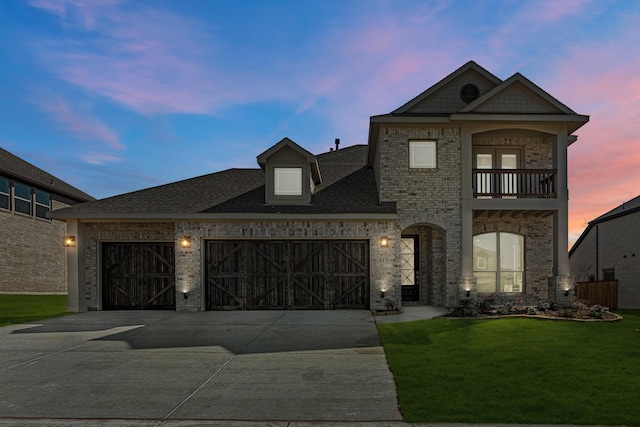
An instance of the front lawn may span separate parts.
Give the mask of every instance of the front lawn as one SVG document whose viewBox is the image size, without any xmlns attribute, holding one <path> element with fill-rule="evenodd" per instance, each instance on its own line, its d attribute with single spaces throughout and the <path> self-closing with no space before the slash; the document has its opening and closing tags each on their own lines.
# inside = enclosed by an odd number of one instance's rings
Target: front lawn
<svg viewBox="0 0 640 427">
<path fill-rule="evenodd" d="M 638 382 L 640 372 L 640 311 L 620 311 L 625 320 L 615 323 L 589 323 L 517 318 L 485 320 L 434 319 L 415 322 L 378 325 L 390 366 L 395 378 L 403 417 L 408 422 L 442 422 L 637 425 L 640 419 L 640 406 L 638 402 Z"/>
<path fill-rule="evenodd" d="M 0 327 L 8 325 L 33 321 L 70 314 L 72 314 L 66 311 L 67 295 L 28 295 L 6 294 L 0 294 Z"/>
</svg>

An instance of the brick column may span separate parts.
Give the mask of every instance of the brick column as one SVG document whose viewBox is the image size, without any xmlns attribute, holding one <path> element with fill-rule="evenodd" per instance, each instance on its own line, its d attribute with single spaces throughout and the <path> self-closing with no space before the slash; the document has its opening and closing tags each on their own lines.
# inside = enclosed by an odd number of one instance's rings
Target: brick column
<svg viewBox="0 0 640 427">
<path fill-rule="evenodd" d="M 556 302 L 561 307 L 570 307 L 575 300 L 575 290 L 573 286 L 573 280 L 571 276 L 556 276 L 548 278 L 548 293 L 549 299 Z"/>
</svg>

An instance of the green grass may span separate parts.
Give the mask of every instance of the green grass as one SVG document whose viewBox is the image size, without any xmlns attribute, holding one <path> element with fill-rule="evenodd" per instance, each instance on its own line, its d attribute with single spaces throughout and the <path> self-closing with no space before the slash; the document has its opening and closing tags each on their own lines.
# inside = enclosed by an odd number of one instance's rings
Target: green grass
<svg viewBox="0 0 640 427">
<path fill-rule="evenodd" d="M 408 422 L 441 422 L 636 425 L 640 422 L 640 406 L 638 402 L 640 368 L 640 311 L 622 311 L 623 321 L 616 323 L 586 323 L 516 318 L 485 320 L 434 319 L 425 321 L 378 325 L 388 360 L 395 378 L 403 417 Z"/>
<path fill-rule="evenodd" d="M 3 326 L 33 321 L 66 315 L 71 313 L 66 311 L 67 295 L 28 295 L 6 294 L 0 294 L 0 327 Z"/>
</svg>

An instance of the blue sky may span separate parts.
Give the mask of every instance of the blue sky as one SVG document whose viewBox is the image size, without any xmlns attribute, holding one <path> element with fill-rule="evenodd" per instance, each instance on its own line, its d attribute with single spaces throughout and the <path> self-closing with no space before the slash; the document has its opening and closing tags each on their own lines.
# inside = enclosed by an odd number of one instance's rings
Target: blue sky
<svg viewBox="0 0 640 427">
<path fill-rule="evenodd" d="M 369 117 L 395 109 L 471 59 L 502 79 L 518 71 L 579 113 L 591 115 L 591 122 L 578 131 L 579 141 L 570 148 L 570 241 L 575 240 L 588 220 L 640 194 L 640 25 L 640 2 L 595 0 L 531 1 L 350 1 L 346 0 L 250 1 L 3 0 L 0 4 L 0 146 L 98 198 L 235 167 L 256 167 L 256 156 L 287 135 L 313 153 L 326 152 L 338 137 L 344 146 L 366 143 Z"/>
</svg>

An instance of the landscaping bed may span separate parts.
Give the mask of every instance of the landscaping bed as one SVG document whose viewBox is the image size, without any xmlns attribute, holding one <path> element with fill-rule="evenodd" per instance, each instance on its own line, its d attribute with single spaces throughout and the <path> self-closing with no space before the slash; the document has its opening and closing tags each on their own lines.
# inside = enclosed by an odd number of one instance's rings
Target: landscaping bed
<svg viewBox="0 0 640 427">
<path fill-rule="evenodd" d="M 529 317 L 560 320 L 593 321 L 621 321 L 622 317 L 609 311 L 608 307 L 590 304 L 585 301 L 576 301 L 569 307 L 561 307 L 553 301 L 541 301 L 537 302 L 529 301 L 523 298 L 517 298 L 498 300 L 494 295 L 475 302 L 469 299 L 463 300 L 460 306 L 454 308 L 452 312 L 442 317 L 453 318 L 493 318 L 510 316 L 511 317 Z"/>
</svg>

